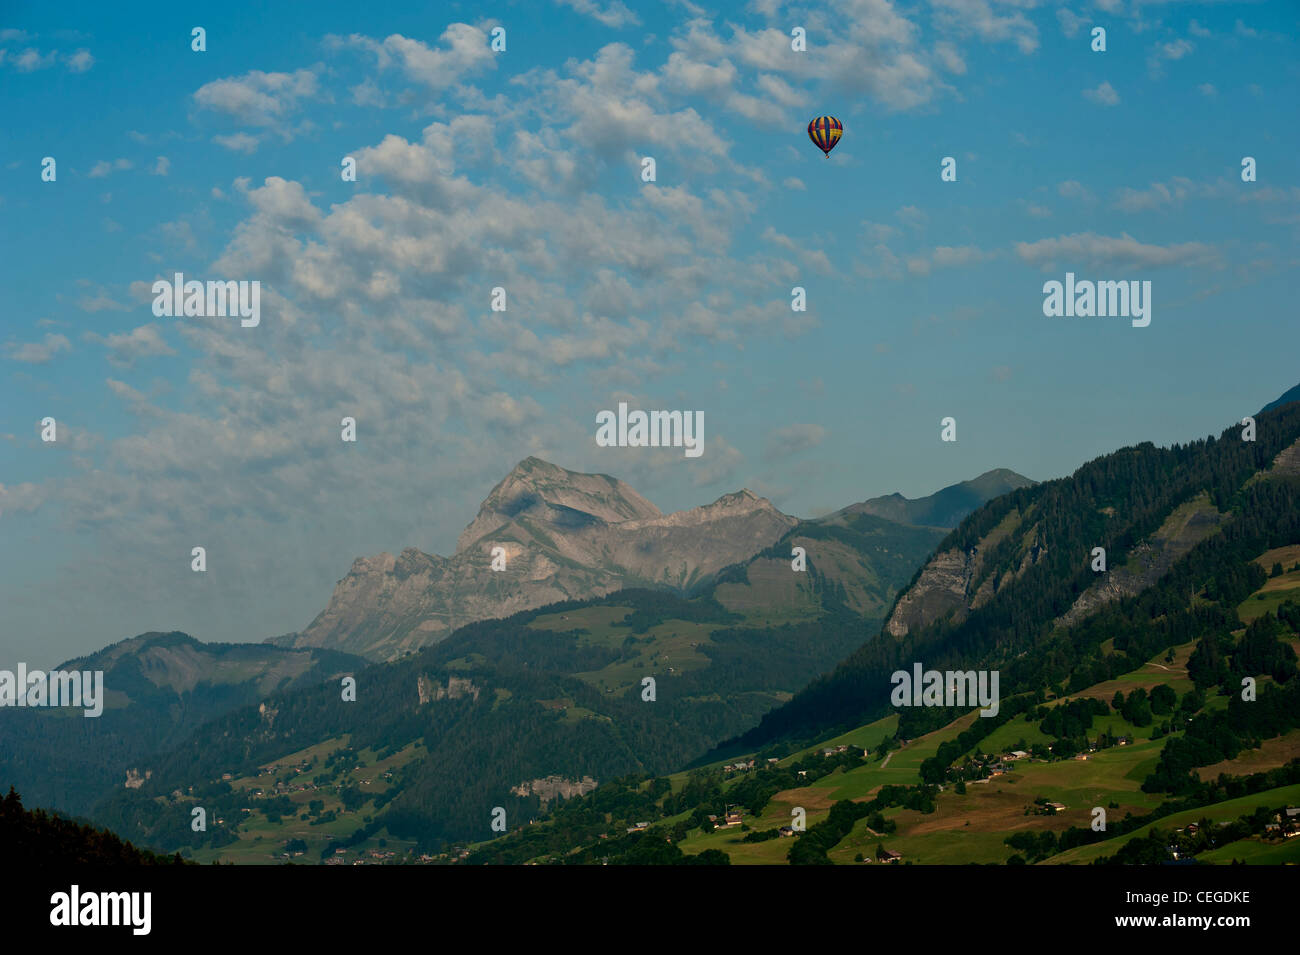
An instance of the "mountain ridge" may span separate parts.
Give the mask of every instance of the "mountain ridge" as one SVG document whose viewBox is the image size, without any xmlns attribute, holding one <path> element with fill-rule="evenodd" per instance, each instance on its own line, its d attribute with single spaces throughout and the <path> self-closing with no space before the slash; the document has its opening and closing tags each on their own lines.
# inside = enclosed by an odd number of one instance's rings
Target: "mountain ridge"
<svg viewBox="0 0 1300 955">
<path fill-rule="evenodd" d="M 712 502 L 666 514 L 629 485 L 611 475 L 576 472 L 531 455 L 521 461 L 489 492 L 448 558 L 407 547 L 397 556 L 387 553 L 355 558 L 347 574 L 338 581 L 327 606 L 300 632 L 268 639 L 279 646 L 336 648 L 374 660 L 389 660 L 446 638 L 458 628 L 482 619 L 497 619 L 559 601 L 597 598 L 627 587 L 664 587 L 685 595 L 723 571 L 774 545 L 796 527 L 820 523 L 848 525 L 860 514 L 889 508 L 866 501 L 814 522 L 802 522 L 746 488 L 722 495 Z M 890 506 L 912 524 L 911 518 L 945 528 L 992 495 L 1033 483 L 1012 471 L 999 468 L 922 498 Z M 870 601 L 858 609 L 875 611 Z"/>
<path fill-rule="evenodd" d="M 896 667 L 919 659 L 928 666 L 1018 665 L 1016 652 L 1060 639 L 1062 661 L 1078 653 L 1067 635 L 1090 630 L 1096 618 L 1156 599 L 1149 595 L 1184 577 L 1226 548 L 1239 548 L 1245 534 L 1261 549 L 1296 542 L 1279 540 L 1293 533 L 1294 516 L 1270 514 L 1292 492 L 1300 467 L 1300 405 L 1289 403 L 1260 416 L 1256 441 L 1242 441 L 1239 423 L 1205 439 L 1159 449 L 1149 441 L 1086 462 L 1070 476 L 1006 494 L 977 509 L 946 537 L 909 586 L 901 591 L 881 633 L 729 746 L 755 746 L 778 738 L 806 736 L 865 721 L 887 703 L 888 675 Z M 1227 569 L 1213 587 L 1229 593 L 1241 587 L 1246 572 Z M 1106 548 L 1110 578 L 1100 577 L 1092 565 L 1095 545 Z M 1084 673 L 1065 670 L 1061 676 L 1069 683 Z M 1093 589 L 1107 579 L 1116 582 L 1107 592 Z"/>
</svg>

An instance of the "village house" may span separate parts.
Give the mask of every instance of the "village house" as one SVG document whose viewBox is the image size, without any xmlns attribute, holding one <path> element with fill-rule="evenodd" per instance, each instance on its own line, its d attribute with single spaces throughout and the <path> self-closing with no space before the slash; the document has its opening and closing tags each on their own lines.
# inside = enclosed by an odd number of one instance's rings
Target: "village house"
<svg viewBox="0 0 1300 955">
<path fill-rule="evenodd" d="M 902 858 L 902 854 L 896 851 L 885 849 L 882 857 L 882 861 L 891 864 L 896 864 L 900 862 Z"/>
</svg>

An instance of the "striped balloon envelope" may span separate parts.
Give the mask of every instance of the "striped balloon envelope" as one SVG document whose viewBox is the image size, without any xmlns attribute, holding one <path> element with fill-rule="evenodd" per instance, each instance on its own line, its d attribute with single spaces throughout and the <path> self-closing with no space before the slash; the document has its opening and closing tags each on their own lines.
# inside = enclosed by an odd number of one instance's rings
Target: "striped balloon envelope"
<svg viewBox="0 0 1300 955">
<path fill-rule="evenodd" d="M 843 128 L 842 124 L 837 118 L 828 115 L 815 118 L 809 123 L 808 134 L 813 143 L 824 152 L 827 158 L 842 136 Z"/>
</svg>

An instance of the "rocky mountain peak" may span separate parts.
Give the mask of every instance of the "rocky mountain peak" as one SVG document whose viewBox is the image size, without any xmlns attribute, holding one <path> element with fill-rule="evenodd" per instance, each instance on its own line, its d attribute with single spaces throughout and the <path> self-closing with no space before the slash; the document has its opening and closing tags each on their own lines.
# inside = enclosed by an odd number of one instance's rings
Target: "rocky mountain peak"
<svg viewBox="0 0 1300 955">
<path fill-rule="evenodd" d="M 532 456 L 518 463 L 492 490 L 482 504 L 476 517 L 459 537 L 456 552 L 461 553 L 486 536 L 513 522 L 526 521 L 560 530 L 575 530 L 595 523 L 614 524 L 629 520 L 646 520 L 662 516 L 659 509 L 628 485 L 608 475 L 574 472 Z"/>
</svg>

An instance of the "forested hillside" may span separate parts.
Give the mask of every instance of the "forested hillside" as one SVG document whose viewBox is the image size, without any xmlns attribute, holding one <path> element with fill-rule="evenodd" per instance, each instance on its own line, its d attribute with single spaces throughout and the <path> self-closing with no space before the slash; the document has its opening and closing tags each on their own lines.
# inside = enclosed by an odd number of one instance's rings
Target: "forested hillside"
<svg viewBox="0 0 1300 955">
<path fill-rule="evenodd" d="M 750 748 L 781 738 L 820 738 L 887 713 L 891 673 L 919 661 L 933 669 L 999 668 L 1004 696 L 1051 686 L 1079 687 L 1132 667 L 1132 661 L 1163 647 L 1237 627 L 1234 607 L 1265 580 L 1265 572 L 1251 561 L 1263 551 L 1300 540 L 1300 489 L 1286 468 L 1258 480 L 1300 436 L 1300 405 L 1292 404 L 1259 416 L 1257 441 L 1242 441 L 1240 425 L 1227 429 L 1218 437 L 1162 449 L 1147 443 L 1090 461 L 1069 477 L 1011 492 L 976 511 L 939 545 L 939 550 L 988 548 L 982 558 L 988 579 L 998 582 L 989 601 L 960 615 L 953 613 L 897 638 L 884 634 L 869 641 L 830 674 L 812 684 L 735 742 Z M 1105 547 L 1113 566 L 1159 528 L 1170 512 L 1204 492 L 1226 519 L 1220 530 L 1200 543 L 1146 591 L 1104 606 L 1072 628 L 1056 623 L 1096 580 L 1090 564 L 1093 548 Z M 999 539 L 991 533 L 1015 512 L 1042 545 L 1026 567 L 1024 537 L 1008 533 Z M 944 715 L 928 708 L 904 710 L 904 735 L 938 726 Z"/>
</svg>

